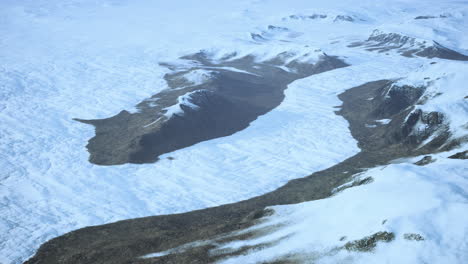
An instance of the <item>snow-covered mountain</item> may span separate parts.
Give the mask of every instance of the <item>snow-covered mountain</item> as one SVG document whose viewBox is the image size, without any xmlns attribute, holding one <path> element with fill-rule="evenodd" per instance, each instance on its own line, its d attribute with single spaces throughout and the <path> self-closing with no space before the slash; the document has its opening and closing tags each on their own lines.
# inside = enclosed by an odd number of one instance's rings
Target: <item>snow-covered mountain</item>
<svg viewBox="0 0 468 264">
<path fill-rule="evenodd" d="M 42 247 L 31 263 L 115 263 L 111 256 L 131 263 L 182 263 L 188 260 L 226 263 L 286 262 L 321 263 L 464 263 L 468 258 L 468 171 L 466 161 L 468 118 L 468 1 L 403 0 L 367 1 L 245 0 L 239 1 L 61 0 L 1 0 L 0 13 L 0 264 L 21 263 L 33 256 L 43 243 L 58 236 Z M 112 224 L 62 235 L 76 229 L 146 216 L 181 213 L 245 200 L 257 196 L 253 201 L 219 208 L 221 217 L 209 209 L 188 214 L 185 222 L 174 216 L 154 218 L 159 226 L 150 228 L 153 218 L 124 222 L 125 229 Z M 302 178 L 317 172 L 317 180 L 294 181 L 272 193 L 290 180 Z M 183 229 L 184 237 L 176 233 Z"/>
</svg>

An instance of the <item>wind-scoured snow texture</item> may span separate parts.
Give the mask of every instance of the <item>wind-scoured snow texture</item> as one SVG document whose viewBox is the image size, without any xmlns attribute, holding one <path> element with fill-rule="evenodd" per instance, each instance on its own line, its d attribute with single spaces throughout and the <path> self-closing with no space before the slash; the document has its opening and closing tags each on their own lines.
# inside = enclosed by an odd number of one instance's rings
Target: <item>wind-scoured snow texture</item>
<svg viewBox="0 0 468 264">
<path fill-rule="evenodd" d="M 266 234 L 251 240 L 232 242 L 220 245 L 211 252 L 234 252 L 243 247 L 262 246 L 248 251 L 242 255 L 221 261 L 219 263 L 260 263 L 277 260 L 297 260 L 304 263 L 450 263 L 464 263 L 468 258 L 468 169 L 464 160 L 447 159 L 452 153 L 442 153 L 434 156 L 437 161 L 421 167 L 410 163 L 419 159 L 412 159 L 407 162 L 374 168 L 356 176 L 355 181 L 371 178 L 370 183 L 346 189 L 327 199 L 292 205 L 271 207 L 275 213 L 271 216 L 265 218 L 263 222 L 245 231 L 250 232 L 268 230 Z M 388 236 L 387 241 L 378 241 L 374 244 L 353 246 L 353 242 L 373 235 L 379 232 L 387 232 Z"/>
<path fill-rule="evenodd" d="M 271 191 L 291 179 L 305 176 L 334 164 L 354 154 L 359 150 L 348 131 L 346 121 L 335 115 L 333 106 L 341 104 L 335 96 L 346 89 L 375 80 L 401 77 L 430 62 L 426 59 L 391 56 L 347 47 L 351 42 L 364 40 L 377 28 L 395 32 L 395 28 L 415 37 L 434 40 L 449 48 L 466 53 L 468 47 L 467 4 L 457 1 L 361 1 L 359 6 L 351 0 L 314 2 L 303 0 L 287 1 L 271 0 L 219 1 L 209 0 L 195 3 L 191 1 L 63 0 L 5 0 L 0 3 L 0 166 L 0 263 L 20 263 L 33 254 L 40 244 L 51 238 L 81 227 L 148 215 L 175 213 L 233 202 Z M 274 57 L 283 52 L 303 54 L 318 47 L 324 52 L 343 57 L 353 66 L 293 82 L 286 92 L 286 99 L 279 107 L 254 121 L 248 128 L 231 136 L 201 143 L 169 154 L 173 159 L 164 159 L 154 164 L 101 167 L 87 162 L 86 141 L 93 136 L 93 128 L 76 122 L 71 118 L 96 119 L 114 115 L 124 108 L 132 110 L 137 103 L 168 87 L 162 76 L 169 71 L 158 63 L 174 61 L 182 56 L 204 50 L 225 54 L 236 52 L 239 56 L 253 54 L 261 60 Z M 287 28 L 294 33 L 263 42 L 253 41 L 250 34 L 266 29 L 270 25 Z M 329 14 L 357 17 L 356 21 L 321 19 L 282 19 L 297 14 Z M 454 15 L 441 19 L 414 20 L 416 16 L 438 14 L 441 9 Z M 458 71 L 457 63 L 453 70 Z"/>
</svg>

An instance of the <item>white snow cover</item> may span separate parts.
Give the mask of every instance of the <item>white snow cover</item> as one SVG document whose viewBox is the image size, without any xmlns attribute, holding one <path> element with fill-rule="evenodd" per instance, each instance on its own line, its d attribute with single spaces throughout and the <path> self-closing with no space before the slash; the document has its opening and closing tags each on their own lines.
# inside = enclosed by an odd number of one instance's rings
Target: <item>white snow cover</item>
<svg viewBox="0 0 468 264">
<path fill-rule="evenodd" d="M 201 69 L 197 69 L 190 71 L 182 76 L 184 77 L 183 78 L 187 80 L 191 85 L 199 85 L 204 83 L 212 77 L 213 72 Z"/>
<path fill-rule="evenodd" d="M 346 89 L 373 80 L 404 77 L 432 61 L 447 65 L 447 86 L 462 83 L 465 63 L 420 58 L 414 59 L 348 48 L 349 42 L 366 39 L 375 28 L 398 30 L 415 37 L 437 41 L 443 45 L 468 53 L 467 4 L 459 1 L 420 1 L 412 0 L 360 1 L 358 5 L 352 0 L 307 1 L 253 0 L 231 1 L 206 0 L 195 4 L 191 1 L 109 0 L 2 0 L 0 4 L 0 202 L 0 263 L 20 263 L 32 255 L 42 242 L 77 228 L 129 218 L 186 211 L 238 201 L 273 190 L 291 179 L 305 176 L 335 164 L 359 151 L 347 128 L 346 120 L 333 114 L 340 102 L 335 96 Z M 200 143 L 169 154 L 174 160 L 163 159 L 157 163 L 141 165 L 96 166 L 89 163 L 85 144 L 94 134 L 93 127 L 76 122 L 72 118 L 92 119 L 109 117 L 124 109 L 131 110 L 140 101 L 167 87 L 162 76 L 169 71 L 158 63 L 176 61 L 178 57 L 204 49 L 219 57 L 236 52 L 237 57 L 252 53 L 262 61 L 284 52 L 300 55 L 319 53 L 342 56 L 352 66 L 309 77 L 292 83 L 286 91 L 286 99 L 279 107 L 254 121 L 248 128 L 231 136 Z M 265 29 L 269 25 L 285 27 L 302 34 L 285 35 L 262 43 L 253 42 L 249 33 Z M 360 19 L 354 22 L 325 20 L 298 20 L 282 19 L 291 15 L 316 13 L 347 14 Z M 466 103 L 457 100 L 457 108 L 450 108 L 450 100 L 460 98 L 449 94 L 463 93 L 454 88 L 447 94 L 441 111 L 466 111 Z M 417 15 L 438 14 L 442 9 L 454 14 L 450 18 L 422 21 L 413 19 Z M 457 131 L 464 131 L 458 126 L 464 119 L 453 116 Z"/>
<path fill-rule="evenodd" d="M 248 74 L 253 75 L 259 76 L 255 74 L 247 71 L 242 70 L 232 67 L 215 67 L 205 66 L 202 68 L 217 70 L 223 70 L 235 72 Z"/>
<path fill-rule="evenodd" d="M 293 205 L 271 207 L 276 212 L 267 218 L 264 222 L 253 227 L 249 231 L 273 228 L 268 234 L 248 241 L 237 241 L 219 246 L 216 250 L 234 250 L 242 247 L 274 242 L 273 246 L 265 246 L 241 256 L 219 261 L 224 264 L 233 263 L 261 263 L 283 257 L 288 257 L 300 260 L 305 263 L 438 263 L 465 263 L 468 258 L 468 170 L 465 160 L 447 159 L 455 151 L 435 155 L 436 162 L 421 167 L 411 163 L 423 157 L 412 158 L 406 162 L 370 169 L 363 174 L 359 175 L 358 179 L 371 177 L 375 180 L 368 184 L 346 189 L 330 198 Z M 393 232 L 396 239 L 388 243 L 380 242 L 373 252 L 355 252 L 340 248 L 348 242 L 361 239 L 380 231 Z M 419 241 L 405 239 L 405 234 L 418 234 L 425 240 Z"/>
<path fill-rule="evenodd" d="M 378 120 L 374 120 L 380 124 L 385 125 L 389 124 L 391 121 L 391 119 L 382 119 Z"/>
<path fill-rule="evenodd" d="M 200 107 L 195 104 L 191 102 L 190 101 L 192 94 L 199 92 L 201 90 L 196 90 L 178 97 L 178 102 L 170 107 L 164 108 L 166 111 L 164 115 L 169 119 L 174 115 L 183 115 L 184 111 L 181 107 L 181 105 L 183 105 L 189 107 L 193 109 L 197 109 Z"/>
</svg>

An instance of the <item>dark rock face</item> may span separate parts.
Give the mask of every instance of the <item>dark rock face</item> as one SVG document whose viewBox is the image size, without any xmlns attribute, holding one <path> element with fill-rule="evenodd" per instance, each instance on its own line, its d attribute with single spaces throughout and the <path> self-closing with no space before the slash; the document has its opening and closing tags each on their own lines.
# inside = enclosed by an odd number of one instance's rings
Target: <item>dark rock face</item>
<svg viewBox="0 0 468 264">
<path fill-rule="evenodd" d="M 293 20 L 308 20 L 323 19 L 327 18 L 327 15 L 325 14 L 313 14 L 311 15 L 290 15 L 289 17 L 285 18 L 282 19 L 285 20 L 290 19 Z"/>
<path fill-rule="evenodd" d="M 251 38 L 256 41 L 262 41 L 260 42 L 267 41 L 267 39 L 263 36 L 262 35 L 262 34 L 255 33 L 251 33 Z"/>
<path fill-rule="evenodd" d="M 434 45 L 426 48 L 422 50 L 415 54 L 416 55 L 422 57 L 433 58 L 437 57 L 438 58 L 453 60 L 468 61 L 468 56 L 462 54 L 447 48 L 438 43 L 434 41 Z"/>
<path fill-rule="evenodd" d="M 269 25 L 266 29 L 255 33 L 250 33 L 250 34 L 252 41 L 256 42 L 260 44 L 274 40 L 278 40 L 282 41 L 289 42 L 291 38 L 295 38 L 301 35 L 302 35 L 302 33 L 294 31 L 292 31 L 288 28 L 284 27 Z"/>
<path fill-rule="evenodd" d="M 428 16 L 418 16 L 414 18 L 415 20 L 426 19 L 433 19 L 438 17 L 434 16 L 426 15 Z"/>
<path fill-rule="evenodd" d="M 450 136 L 448 125 L 444 123 L 444 117 L 442 113 L 436 112 L 432 112 L 426 113 L 419 109 L 410 113 L 400 133 L 395 133 L 395 138 L 407 138 L 406 143 L 414 145 L 421 144 L 422 142 L 438 132 L 438 135 L 428 144 L 435 148 L 442 146 L 447 141 Z"/>
<path fill-rule="evenodd" d="M 314 64 L 309 64 L 295 60 L 286 64 L 285 60 L 293 54 L 281 54 L 277 57 L 267 62 L 257 63 L 254 58 L 249 56 L 237 59 L 217 63 L 211 62 L 208 56 L 202 52 L 183 58 L 197 63 L 196 67 L 175 71 L 165 77 L 171 88 L 163 91 L 140 103 L 137 107 L 139 111 L 135 113 L 124 111 L 110 118 L 95 120 L 77 120 L 95 126 L 96 135 L 89 142 L 87 146 L 90 156 L 90 162 L 100 165 L 112 165 L 128 163 L 149 163 L 157 161 L 160 155 L 186 147 L 207 140 L 230 135 L 245 128 L 259 116 L 268 112 L 279 105 L 284 98 L 284 91 L 289 83 L 297 79 L 338 68 L 348 66 L 343 61 L 335 57 L 324 55 Z M 193 85 L 183 79 L 184 74 L 203 69 L 211 70 L 212 74 L 204 83 Z M 180 97 L 188 94 L 186 101 L 179 104 L 182 112 L 167 117 L 165 108 L 178 103 Z M 280 65 L 290 70 L 286 72 Z"/>
<path fill-rule="evenodd" d="M 289 31 L 289 29 L 284 27 L 281 27 L 270 25 L 268 26 L 268 30 L 272 31 L 285 32 Z"/>
<path fill-rule="evenodd" d="M 418 16 L 413 19 L 417 20 L 430 19 L 442 18 L 446 18 L 451 17 L 451 14 L 441 14 L 437 16 L 431 15 L 426 15 Z"/>
<path fill-rule="evenodd" d="M 389 232 L 383 231 L 385 232 L 378 232 L 372 235 L 359 240 L 356 240 L 346 243 L 344 247 L 349 251 L 356 251 L 367 252 L 371 251 L 376 247 L 378 242 L 385 242 L 387 243 L 392 241 L 395 239 L 395 235 L 393 232 Z"/>
<path fill-rule="evenodd" d="M 448 157 L 448 158 L 455 159 L 468 159 L 468 150 L 461 152 L 459 152 L 453 155 Z"/>
<path fill-rule="evenodd" d="M 324 14 L 313 14 L 309 15 L 291 15 L 282 19 L 283 21 L 286 20 L 319 20 L 324 19 L 328 17 L 328 15 Z M 359 19 L 354 16 L 347 15 L 343 14 L 339 15 L 337 15 L 333 18 L 333 22 L 356 22 L 354 21 L 359 20 L 363 21 L 363 19 Z"/>
<path fill-rule="evenodd" d="M 346 185 L 342 187 L 337 188 L 335 191 L 335 193 L 340 192 L 346 189 L 350 188 L 367 184 L 371 183 L 375 180 L 371 177 L 365 177 L 367 178 L 357 180 L 352 182 L 351 184 Z"/>
<path fill-rule="evenodd" d="M 334 22 L 341 21 L 353 22 L 355 19 L 352 17 L 348 15 L 339 15 L 335 17 Z"/>
<path fill-rule="evenodd" d="M 447 48 L 434 41 L 430 43 L 426 41 L 420 41 L 414 38 L 394 33 L 384 33 L 376 29 L 366 41 L 353 43 L 348 47 L 363 47 L 369 51 L 376 51 L 382 53 L 394 50 L 406 57 L 415 57 L 413 56 L 432 58 L 437 58 L 453 60 L 468 61 L 468 56 Z"/>
<path fill-rule="evenodd" d="M 404 239 L 412 241 L 421 241 L 425 240 L 424 237 L 419 234 L 415 233 L 405 233 L 404 235 Z"/>
<path fill-rule="evenodd" d="M 425 87 L 414 87 L 405 85 L 403 86 L 390 85 L 387 89 L 387 87 L 382 91 L 386 94 L 380 104 L 377 108 L 372 114 L 377 118 L 383 118 L 392 116 L 398 113 L 403 109 L 405 109 L 415 104 L 421 97 L 425 91 Z M 374 96 L 374 100 L 376 99 Z"/>
<path fill-rule="evenodd" d="M 431 163 L 435 162 L 435 159 L 432 158 L 432 156 L 424 156 L 422 159 L 414 163 L 416 165 L 420 166 L 424 166 Z"/>
<path fill-rule="evenodd" d="M 349 120 L 374 120 L 359 124 L 360 128 L 351 129 L 358 132 L 352 135 L 359 140 L 359 146 L 362 148 L 367 148 L 375 150 L 390 146 L 396 147 L 401 151 L 408 150 L 406 151 L 411 152 L 431 136 L 434 135 L 432 140 L 422 147 L 422 149 L 431 150 L 435 150 L 440 147 L 446 142 L 450 135 L 447 125 L 442 114 L 436 112 L 426 113 L 420 110 L 414 110 L 425 90 L 425 87 L 398 86 L 394 84 L 394 81 L 379 81 L 368 83 L 348 91 L 338 96 L 345 102 L 342 109 L 339 113 L 344 115 Z M 375 120 L 389 119 L 393 120 L 388 125 L 382 125 Z M 357 121 L 353 123 L 357 126 Z"/>
</svg>

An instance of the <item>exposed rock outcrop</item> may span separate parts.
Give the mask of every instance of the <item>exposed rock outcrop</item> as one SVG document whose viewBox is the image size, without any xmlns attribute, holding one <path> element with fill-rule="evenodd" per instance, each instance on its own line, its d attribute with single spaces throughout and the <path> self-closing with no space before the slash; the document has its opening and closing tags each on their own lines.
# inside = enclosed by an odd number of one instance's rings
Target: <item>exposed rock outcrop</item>
<svg viewBox="0 0 468 264">
<path fill-rule="evenodd" d="M 378 30 L 375 30 L 366 41 L 352 43 L 349 47 L 362 47 L 369 51 L 375 51 L 383 53 L 391 51 L 395 51 L 406 57 L 415 57 L 413 56 L 432 58 L 437 58 L 453 60 L 468 61 L 468 56 L 447 48 L 435 41 L 422 40 L 403 35 L 396 33 L 389 33 Z"/>
<path fill-rule="evenodd" d="M 431 163 L 435 162 L 435 159 L 432 158 L 432 156 L 428 155 L 429 156 L 425 156 L 420 160 L 414 163 L 416 165 L 420 166 L 424 166 Z"/>
<path fill-rule="evenodd" d="M 385 242 L 387 243 L 393 241 L 395 238 L 395 234 L 391 232 L 381 231 L 383 232 L 378 232 L 372 235 L 365 237 L 361 239 L 352 241 L 345 244 L 344 248 L 347 250 L 352 251 L 358 251 L 365 252 L 372 251 L 377 245 L 377 243 L 381 242 Z"/>
<path fill-rule="evenodd" d="M 468 159 L 468 150 L 461 152 L 459 152 L 457 153 L 448 157 L 448 158 L 455 159 Z"/>
</svg>

